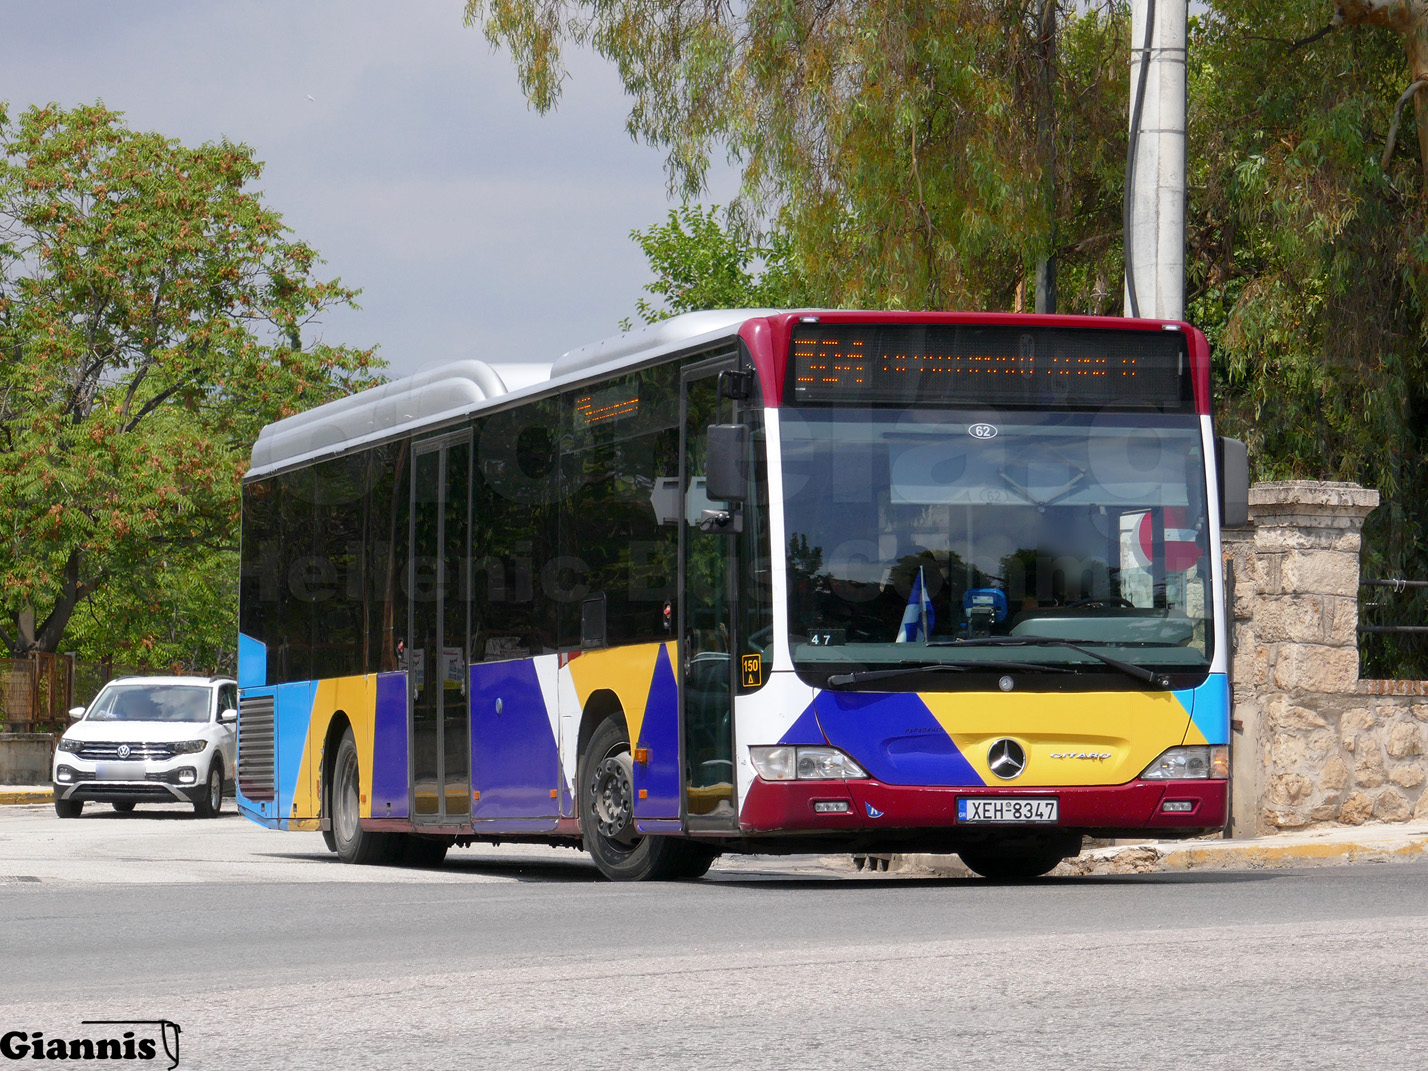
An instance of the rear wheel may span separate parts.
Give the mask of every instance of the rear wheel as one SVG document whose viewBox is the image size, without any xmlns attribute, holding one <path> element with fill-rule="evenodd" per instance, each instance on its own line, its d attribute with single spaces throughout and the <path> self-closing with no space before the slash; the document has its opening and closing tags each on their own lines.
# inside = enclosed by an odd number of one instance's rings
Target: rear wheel
<svg viewBox="0 0 1428 1071">
<path fill-rule="evenodd" d="M 634 811 L 633 765 L 627 732 L 620 717 L 611 717 L 602 722 L 592 737 L 579 767 L 579 814 L 584 845 L 600 872 L 612 881 L 664 880 L 701 877 L 708 870 L 716 854 L 705 847 L 676 838 L 640 835 L 635 828 Z"/>
<path fill-rule="evenodd" d="M 116 802 L 112 803 L 113 810 L 118 813 L 125 814 L 133 812 L 136 806 L 134 802 L 130 801 Z"/>
<path fill-rule="evenodd" d="M 1031 838 L 1010 842 L 969 846 L 957 852 L 963 863 L 974 872 L 990 880 L 1009 881 L 1028 880 L 1045 875 L 1057 866 L 1062 859 L 1078 854 L 1081 846 L 1080 835 L 1062 835 Z"/>
<path fill-rule="evenodd" d="M 67 799 L 69 800 L 56 799 L 54 803 L 57 816 L 64 819 L 80 817 L 84 804 L 82 800 Z"/>
<path fill-rule="evenodd" d="M 349 727 L 345 732 L 337 752 L 332 782 L 329 789 L 329 810 L 336 853 L 343 862 L 357 864 L 382 864 L 390 861 L 398 843 L 394 835 L 364 830 L 361 825 L 360 802 L 360 769 L 354 735 Z"/>
</svg>

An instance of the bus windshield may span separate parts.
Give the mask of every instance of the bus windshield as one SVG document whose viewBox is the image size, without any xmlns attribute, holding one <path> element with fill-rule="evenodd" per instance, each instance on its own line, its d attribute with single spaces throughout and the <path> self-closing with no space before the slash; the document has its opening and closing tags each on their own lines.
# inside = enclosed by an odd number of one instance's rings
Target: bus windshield
<svg viewBox="0 0 1428 1071">
<path fill-rule="evenodd" d="M 879 675 L 876 690 L 986 687 L 985 673 L 1022 671 L 1055 688 L 1109 685 L 1117 670 L 1078 647 L 1100 652 L 1117 661 L 1176 675 L 1207 673 L 1213 644 L 1204 450 L 1198 418 L 1189 414 L 1101 412 L 986 412 L 932 409 L 806 408 L 781 410 L 780 431 L 787 543 L 790 646 L 799 675 L 820 686 L 847 684 L 850 671 L 927 666 L 939 672 Z"/>
</svg>

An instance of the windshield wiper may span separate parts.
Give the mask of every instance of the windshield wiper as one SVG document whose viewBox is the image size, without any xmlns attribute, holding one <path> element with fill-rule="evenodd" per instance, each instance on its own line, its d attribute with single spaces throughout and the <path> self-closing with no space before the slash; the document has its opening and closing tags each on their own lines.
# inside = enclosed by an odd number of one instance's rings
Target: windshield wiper
<svg viewBox="0 0 1428 1071">
<path fill-rule="evenodd" d="M 1031 636 L 1021 637 L 1009 636 L 929 642 L 928 646 L 947 647 L 1013 646 L 1036 647 L 1061 647 L 1073 650 L 1145 683 L 1156 689 L 1167 690 L 1172 687 L 1168 677 L 1143 667 L 1100 653 L 1064 639 Z"/>
<path fill-rule="evenodd" d="M 967 672 L 982 669 L 1011 670 L 1032 670 L 1059 673 L 1076 672 L 1070 668 L 1045 664 L 1000 660 L 957 663 L 940 662 L 901 666 L 887 669 L 857 671 L 844 674 L 834 674 L 827 678 L 827 684 L 835 687 L 929 672 Z"/>
</svg>

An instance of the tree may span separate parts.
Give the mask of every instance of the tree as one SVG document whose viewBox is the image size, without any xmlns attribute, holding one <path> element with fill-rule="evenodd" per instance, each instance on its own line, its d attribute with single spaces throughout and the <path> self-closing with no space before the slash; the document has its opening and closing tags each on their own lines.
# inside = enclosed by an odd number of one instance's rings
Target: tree
<svg viewBox="0 0 1428 1071">
<path fill-rule="evenodd" d="M 469 0 L 465 14 L 514 57 L 522 87 L 538 110 L 555 107 L 565 79 L 562 48 L 588 45 L 615 63 L 632 102 L 627 124 L 631 134 L 665 149 L 671 184 L 687 196 L 698 195 L 712 154 L 720 147 L 742 167 L 743 186 L 735 217 L 748 230 L 767 218 L 788 243 L 788 260 L 815 304 L 871 307 L 1008 307 L 1023 302 L 1026 278 L 1050 254 L 1062 259 L 1068 305 L 1086 311 L 1107 311 L 1118 303 L 1120 213 L 1129 33 L 1124 5 L 985 0 L 755 0 L 743 5 L 615 0 Z"/>
<path fill-rule="evenodd" d="M 1333 17 L 1327 29 L 1333 29 L 1343 26 L 1381 26 L 1391 29 L 1400 37 L 1407 56 L 1409 71 L 1408 87 L 1398 99 L 1384 155 L 1385 167 L 1392 154 L 1400 115 L 1404 105 L 1412 99 L 1415 108 L 1421 171 L 1424 187 L 1428 191 L 1428 100 L 1419 92 L 1428 85 L 1428 4 L 1421 0 L 1336 0 Z"/>
<path fill-rule="evenodd" d="M 263 424 L 367 384 L 375 364 L 373 354 L 302 339 L 324 309 L 353 302 L 357 292 L 314 275 L 320 260 L 312 248 L 294 238 L 251 187 L 262 169 L 249 147 L 225 141 L 190 148 L 154 133 L 134 132 L 102 104 L 67 110 L 53 104 L 28 109 L 15 119 L 0 105 L 0 622 L 0 641 L 13 653 L 56 650 L 80 605 L 109 589 L 114 610 L 134 612 L 133 581 L 163 565 L 170 579 L 191 568 L 212 574 L 214 555 L 232 555 L 237 543 L 238 487 L 252 442 Z M 231 608 L 231 595 L 197 590 L 193 599 L 223 598 Z"/>
<path fill-rule="evenodd" d="M 637 302 L 638 313 L 647 324 L 681 313 L 715 308 L 794 307 L 807 303 L 802 296 L 802 283 L 789 261 L 789 242 L 782 234 L 750 240 L 736 227 L 725 228 L 718 220 L 718 206 L 707 208 L 686 203 L 677 210 L 671 210 L 666 221 L 631 233 L 658 277 L 643 289 L 664 299 L 664 304 L 658 307 L 641 297 Z M 761 262 L 762 270 L 755 274 L 755 262 Z"/>
<path fill-rule="evenodd" d="M 1351 479 L 1380 490 L 1384 503 L 1367 520 L 1364 536 L 1364 575 L 1424 577 L 1428 570 L 1428 303 L 1428 243 L 1420 161 L 1402 146 L 1386 158 L 1392 102 L 1402 92 L 1403 41 L 1375 26 L 1349 26 L 1324 32 L 1330 5 L 1317 0 L 1211 0 L 1192 29 L 1190 75 L 1191 198 L 1187 230 L 1188 318 L 1206 330 L 1213 346 L 1219 425 L 1249 442 L 1255 477 Z M 1423 675 L 1428 659 L 1396 640 L 1378 670 Z M 1421 621 L 1427 603 L 1404 605 L 1397 621 Z"/>
</svg>

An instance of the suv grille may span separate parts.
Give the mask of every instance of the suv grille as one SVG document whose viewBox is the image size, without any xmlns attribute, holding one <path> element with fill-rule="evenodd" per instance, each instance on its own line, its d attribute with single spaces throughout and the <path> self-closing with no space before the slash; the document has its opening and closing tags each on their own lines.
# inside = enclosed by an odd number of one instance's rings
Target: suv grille
<svg viewBox="0 0 1428 1071">
<path fill-rule="evenodd" d="M 274 696 L 257 696 L 241 698 L 238 731 L 238 775 L 239 787 L 244 796 L 255 801 L 272 801 L 275 797 Z"/>
<path fill-rule="evenodd" d="M 109 742 L 85 742 L 77 753 L 78 757 L 89 760 L 164 760 L 172 757 L 175 753 L 171 744 L 148 742 Z M 126 747 L 128 751 L 121 756 L 120 749 Z"/>
</svg>

